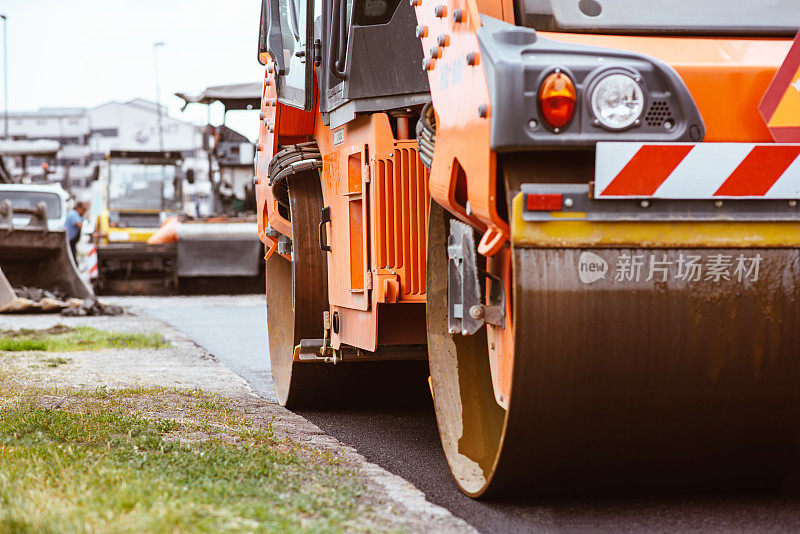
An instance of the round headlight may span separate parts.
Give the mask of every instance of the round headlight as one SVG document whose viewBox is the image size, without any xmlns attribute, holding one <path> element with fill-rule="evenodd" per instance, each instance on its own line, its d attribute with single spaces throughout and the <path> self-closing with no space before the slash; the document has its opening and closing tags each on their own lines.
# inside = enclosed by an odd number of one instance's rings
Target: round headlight
<svg viewBox="0 0 800 534">
<path fill-rule="evenodd" d="M 643 92 L 638 83 L 630 76 L 626 74 L 615 73 L 605 76 L 595 86 L 591 95 L 591 105 L 594 116 L 602 125 L 610 129 L 619 130 L 626 128 L 634 124 L 641 116 L 644 105 Z"/>
</svg>

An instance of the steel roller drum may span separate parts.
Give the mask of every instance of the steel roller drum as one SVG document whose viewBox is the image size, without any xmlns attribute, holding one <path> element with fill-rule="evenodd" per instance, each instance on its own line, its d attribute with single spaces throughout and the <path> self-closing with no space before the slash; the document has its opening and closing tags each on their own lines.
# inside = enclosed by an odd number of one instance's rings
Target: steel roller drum
<svg viewBox="0 0 800 534">
<path fill-rule="evenodd" d="M 418 360 L 398 361 L 344 361 L 334 364 L 321 361 L 297 361 L 294 356 L 294 349 L 304 339 L 317 339 L 323 336 L 323 312 L 328 309 L 327 278 L 327 259 L 319 244 L 319 225 L 323 201 L 317 176 L 316 172 L 296 177 L 289 181 L 289 194 L 293 239 L 293 262 L 278 254 L 273 254 L 267 261 L 267 315 L 271 369 L 275 391 L 279 403 L 290 408 L 324 408 L 348 406 L 406 405 L 418 403 L 428 398 L 427 383 L 428 370 L 422 349 Z M 374 356 L 380 357 L 380 349 Z"/>
<path fill-rule="evenodd" d="M 447 333 L 446 282 L 429 276 L 429 351 L 437 417 L 446 454 L 461 489 L 470 496 L 574 491 L 594 485 L 630 487 L 643 484 L 728 485 L 736 481 L 776 481 L 797 469 L 800 440 L 800 300 L 800 253 L 795 249 L 636 249 L 514 248 L 512 300 L 515 354 L 508 411 L 495 402 L 487 355 L 485 329 L 470 337 Z M 431 216 L 431 244 L 446 238 L 448 219 L 435 207 Z M 429 249 L 429 274 L 448 261 L 443 246 Z"/>
</svg>

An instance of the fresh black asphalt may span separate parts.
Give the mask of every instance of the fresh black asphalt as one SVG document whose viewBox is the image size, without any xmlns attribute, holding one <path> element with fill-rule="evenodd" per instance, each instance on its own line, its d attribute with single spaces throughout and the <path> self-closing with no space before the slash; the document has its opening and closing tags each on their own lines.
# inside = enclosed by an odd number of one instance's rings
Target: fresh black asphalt
<svg viewBox="0 0 800 534">
<path fill-rule="evenodd" d="M 431 402 L 423 401 L 415 407 L 383 409 L 372 407 L 356 410 L 301 411 L 302 415 L 339 440 L 356 448 L 369 460 L 408 480 L 424 492 L 429 500 L 446 508 L 484 532 L 691 532 L 800 532 L 800 496 L 788 493 L 710 494 L 684 493 L 629 497 L 586 496 L 554 500 L 535 500 L 527 502 L 486 502 L 469 499 L 458 491 L 450 476 L 440 444 Z M 248 296 L 201 299 L 161 299 L 148 301 L 144 311 L 175 326 L 249 382 L 252 388 L 265 397 L 274 399 L 269 373 L 266 334 L 266 315 L 263 299 Z"/>
</svg>

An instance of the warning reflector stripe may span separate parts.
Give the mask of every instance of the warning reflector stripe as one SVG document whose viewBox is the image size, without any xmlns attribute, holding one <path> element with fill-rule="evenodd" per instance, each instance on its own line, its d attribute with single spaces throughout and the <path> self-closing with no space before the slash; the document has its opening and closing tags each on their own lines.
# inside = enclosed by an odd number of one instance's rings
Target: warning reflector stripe
<svg viewBox="0 0 800 534">
<path fill-rule="evenodd" d="M 643 145 L 628 163 L 603 191 L 603 195 L 634 195 L 651 196 L 664 182 L 678 165 L 692 149 L 692 145 Z"/>
<path fill-rule="evenodd" d="M 715 196 L 764 196 L 775 183 L 783 174 L 800 153 L 800 146 L 792 145 L 778 145 L 770 146 L 764 145 L 754 147 L 744 160 L 726 180 L 715 193 Z"/>
<path fill-rule="evenodd" d="M 96 278 L 99 274 L 97 251 L 96 245 L 93 245 L 87 254 L 87 261 L 89 266 L 88 271 L 91 278 Z"/>
<path fill-rule="evenodd" d="M 645 143 L 598 143 L 596 153 L 594 198 L 653 198 L 676 199 L 748 198 L 800 199 L 800 144 L 706 143 L 649 144 Z"/>
</svg>

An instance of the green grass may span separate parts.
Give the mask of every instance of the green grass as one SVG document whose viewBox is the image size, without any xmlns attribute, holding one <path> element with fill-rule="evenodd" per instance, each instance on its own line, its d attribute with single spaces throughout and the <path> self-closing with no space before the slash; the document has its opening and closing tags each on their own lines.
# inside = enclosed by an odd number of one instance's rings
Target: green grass
<svg viewBox="0 0 800 534">
<path fill-rule="evenodd" d="M 54 390 L 14 391 L 0 388 L 0 532 L 329 532 L 383 529 L 369 522 L 360 498 L 364 488 L 357 474 L 337 457 L 276 439 L 269 424 L 255 425 L 234 414 L 224 399 L 199 392 L 137 389 L 119 392 L 60 392 L 59 410 L 46 407 L 38 399 L 53 399 Z M 142 415 L 180 407 L 181 420 Z"/>
<path fill-rule="evenodd" d="M 15 338 L 4 338 L 0 338 L 0 351 L 44 351 L 48 350 L 48 346 L 45 340 L 23 338 L 19 339 Z"/>
<path fill-rule="evenodd" d="M 7 331 L 0 331 L 0 351 L 14 352 L 19 351 L 36 351 L 55 352 L 106 349 L 133 348 L 159 348 L 169 346 L 161 334 L 126 333 L 110 332 L 100 330 L 90 327 L 69 328 L 61 325 L 45 330 L 33 330 L 27 329 Z"/>
<path fill-rule="evenodd" d="M 47 367 L 52 367 L 54 368 L 64 364 L 70 363 L 73 360 L 69 358 L 55 357 L 45 358 L 44 357 L 43 362 Z"/>
</svg>

